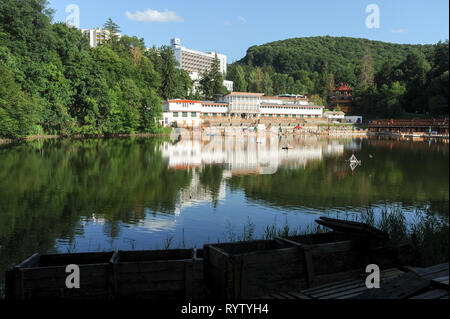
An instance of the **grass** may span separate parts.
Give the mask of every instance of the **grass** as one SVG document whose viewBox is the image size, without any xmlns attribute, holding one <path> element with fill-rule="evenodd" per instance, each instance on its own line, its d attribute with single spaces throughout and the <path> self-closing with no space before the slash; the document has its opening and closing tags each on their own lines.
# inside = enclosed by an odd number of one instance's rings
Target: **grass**
<svg viewBox="0 0 450 319">
<path fill-rule="evenodd" d="M 390 238 L 389 244 L 395 245 L 400 244 L 411 244 L 414 254 L 414 266 L 424 267 L 449 261 L 449 228 L 448 219 L 444 219 L 433 216 L 430 212 L 423 210 L 417 210 L 413 222 L 408 222 L 404 211 L 398 207 L 383 208 L 379 214 L 376 214 L 373 209 L 369 207 L 366 211 L 360 214 L 342 214 L 336 217 L 340 219 L 356 221 L 366 223 L 387 233 Z M 246 223 L 240 232 L 236 231 L 228 221 L 222 240 L 218 238 L 217 243 L 222 241 L 229 242 L 248 241 L 261 239 L 270 240 L 276 237 L 287 237 L 301 235 L 314 234 L 328 232 L 330 230 L 315 223 L 309 224 L 304 227 L 292 227 L 286 218 L 283 225 L 278 225 L 275 219 L 273 224 L 267 225 L 263 228 L 262 235 L 255 236 L 255 224 L 248 218 Z"/>
</svg>

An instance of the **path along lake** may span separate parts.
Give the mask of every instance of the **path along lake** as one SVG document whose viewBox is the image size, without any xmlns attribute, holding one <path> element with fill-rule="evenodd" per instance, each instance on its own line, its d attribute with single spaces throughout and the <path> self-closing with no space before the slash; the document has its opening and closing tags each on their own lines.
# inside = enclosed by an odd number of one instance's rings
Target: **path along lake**
<svg viewBox="0 0 450 319">
<path fill-rule="evenodd" d="M 119 249 L 132 250 L 199 247 L 208 242 L 225 241 L 242 233 L 245 227 L 253 224 L 255 237 L 263 236 L 265 227 L 275 224 L 281 228 L 287 222 L 291 228 L 302 227 L 305 231 L 319 216 L 327 215 L 332 217 L 363 213 L 370 206 L 377 212 L 387 206 L 401 208 L 412 222 L 417 209 L 426 209 L 428 213 L 448 219 L 449 197 L 449 145 L 435 140 L 421 141 L 399 140 L 377 137 L 358 139 L 330 139 L 311 136 L 297 136 L 281 137 L 273 135 L 263 138 L 239 136 L 233 137 L 212 136 L 201 139 L 135 138 L 40 140 L 18 144 L 0 145 L 0 273 L 35 252 L 46 253 L 89 252 Z M 345 161 L 354 153 L 362 163 L 353 169 Z M 282 148 L 287 145 L 292 146 L 288 151 Z"/>
</svg>

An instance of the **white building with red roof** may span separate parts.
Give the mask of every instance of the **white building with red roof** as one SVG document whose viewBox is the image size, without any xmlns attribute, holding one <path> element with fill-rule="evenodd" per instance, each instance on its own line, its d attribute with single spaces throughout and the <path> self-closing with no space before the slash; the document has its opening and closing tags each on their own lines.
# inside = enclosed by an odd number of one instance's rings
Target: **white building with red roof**
<svg viewBox="0 0 450 319">
<path fill-rule="evenodd" d="M 198 127 L 202 125 L 204 119 L 263 119 L 267 119 L 288 120 L 293 121 L 307 119 L 318 119 L 323 117 L 323 112 L 324 106 L 315 105 L 311 105 L 305 97 L 267 97 L 262 93 L 231 92 L 222 97 L 217 101 L 172 100 L 167 101 L 163 106 L 163 117 L 161 124 L 165 126 L 192 127 Z"/>
</svg>

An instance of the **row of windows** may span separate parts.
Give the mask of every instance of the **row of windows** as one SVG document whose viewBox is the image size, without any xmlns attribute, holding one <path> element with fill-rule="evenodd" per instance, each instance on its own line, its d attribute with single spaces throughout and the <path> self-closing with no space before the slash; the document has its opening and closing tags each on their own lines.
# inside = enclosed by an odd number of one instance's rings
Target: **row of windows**
<svg viewBox="0 0 450 319">
<path fill-rule="evenodd" d="M 184 117 L 188 117 L 188 112 L 180 112 L 182 113 L 181 116 Z M 173 117 L 179 117 L 179 112 L 173 112 Z M 197 112 L 191 112 L 191 117 L 197 117 Z"/>
<path fill-rule="evenodd" d="M 261 108 L 268 109 L 302 109 L 315 110 L 320 108 L 303 107 L 305 106 L 299 107 L 285 107 L 281 106 L 277 107 L 269 106 L 271 107 L 267 106 L 261 106 Z"/>
<path fill-rule="evenodd" d="M 260 114 L 260 117 L 268 117 L 270 118 L 275 117 L 279 118 L 282 117 L 287 118 L 289 117 L 296 118 L 297 116 L 296 114 L 291 115 L 287 114 L 282 115 L 280 114 Z M 188 117 L 188 112 L 173 112 L 173 117 L 179 117 L 179 113 L 181 113 L 181 117 Z M 217 117 L 219 113 L 203 113 L 202 112 L 203 116 L 208 116 Z M 305 115 L 301 114 L 303 115 L 297 115 L 301 118 L 306 117 L 310 118 L 314 116 L 312 115 Z M 197 117 L 197 112 L 190 112 L 192 118 L 193 117 Z M 225 117 L 229 114 L 225 113 L 220 113 L 219 117 L 220 116 Z M 314 115 L 315 119 L 319 117 L 319 115 Z"/>
<path fill-rule="evenodd" d="M 203 113 L 203 115 L 207 117 L 208 116 L 214 117 L 218 117 L 218 113 Z M 227 113 L 220 113 L 219 117 L 220 116 L 225 117 L 227 116 Z"/>
<path fill-rule="evenodd" d="M 275 117 L 279 118 L 283 116 L 280 114 L 261 114 L 260 117 L 271 117 L 269 118 Z M 298 116 L 295 114 L 292 115 L 284 114 L 283 117 L 287 118 L 290 117 L 295 118 Z M 298 115 L 299 118 L 301 118 L 305 117 L 310 118 L 314 116 L 312 115 L 305 115 L 301 114 L 303 115 Z M 315 118 L 317 118 L 320 116 L 318 115 L 314 115 Z"/>
</svg>

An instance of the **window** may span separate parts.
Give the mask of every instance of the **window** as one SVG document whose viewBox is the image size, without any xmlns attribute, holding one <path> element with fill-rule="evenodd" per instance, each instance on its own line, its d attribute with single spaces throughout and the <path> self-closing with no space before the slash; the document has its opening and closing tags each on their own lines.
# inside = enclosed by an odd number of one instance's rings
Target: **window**
<svg viewBox="0 0 450 319">
<path fill-rule="evenodd" d="M 222 113 L 222 117 L 226 117 L 226 113 Z"/>
<path fill-rule="evenodd" d="M 173 112 L 173 117 L 178 117 L 178 112 Z"/>
<path fill-rule="evenodd" d="M 213 113 L 212 115 L 213 117 L 217 117 L 217 113 Z"/>
<path fill-rule="evenodd" d="M 287 118 L 288 118 L 288 114 L 285 114 L 284 117 Z"/>
<path fill-rule="evenodd" d="M 294 114 L 291 116 L 294 118 L 296 118 L 296 115 Z"/>
<path fill-rule="evenodd" d="M 279 114 L 277 114 L 278 119 L 280 117 L 282 116 Z"/>
<path fill-rule="evenodd" d="M 196 112 L 192 112 L 191 115 L 191 117 L 197 117 L 197 116 Z"/>
<path fill-rule="evenodd" d="M 273 114 L 269 114 L 269 117 L 273 117 Z"/>
<path fill-rule="evenodd" d="M 182 112 L 182 117 L 187 117 L 188 115 L 188 113 L 186 112 Z"/>
</svg>

